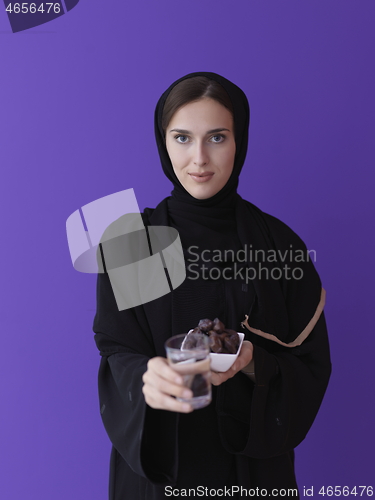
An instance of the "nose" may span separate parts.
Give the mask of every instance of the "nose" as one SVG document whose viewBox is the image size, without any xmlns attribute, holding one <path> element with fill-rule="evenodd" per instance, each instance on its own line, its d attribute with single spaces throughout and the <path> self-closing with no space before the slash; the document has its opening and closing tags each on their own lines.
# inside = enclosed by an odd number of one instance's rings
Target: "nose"
<svg viewBox="0 0 375 500">
<path fill-rule="evenodd" d="M 194 153 L 194 158 L 193 163 L 198 166 L 204 166 L 208 164 L 209 162 L 209 156 L 207 152 L 204 144 L 197 144 Z"/>
</svg>

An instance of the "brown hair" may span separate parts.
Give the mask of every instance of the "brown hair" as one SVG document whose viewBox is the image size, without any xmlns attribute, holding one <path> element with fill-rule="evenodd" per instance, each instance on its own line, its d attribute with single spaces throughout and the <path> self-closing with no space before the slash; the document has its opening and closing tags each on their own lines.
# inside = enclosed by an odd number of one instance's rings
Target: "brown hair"
<svg viewBox="0 0 375 500">
<path fill-rule="evenodd" d="M 197 101 L 203 98 L 210 98 L 217 101 L 231 112 L 232 116 L 234 116 L 233 106 L 227 92 L 219 83 L 204 76 L 195 76 L 197 77 L 188 78 L 180 82 L 172 89 L 167 98 L 164 105 L 162 117 L 162 126 L 164 133 L 164 137 L 168 125 L 176 111 L 181 107 L 191 102 Z"/>
</svg>

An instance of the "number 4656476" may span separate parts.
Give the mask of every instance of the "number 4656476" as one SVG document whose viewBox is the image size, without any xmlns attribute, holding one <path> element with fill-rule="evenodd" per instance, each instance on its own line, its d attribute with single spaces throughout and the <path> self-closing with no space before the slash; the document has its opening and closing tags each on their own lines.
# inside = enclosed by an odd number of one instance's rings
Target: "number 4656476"
<svg viewBox="0 0 375 500">
<path fill-rule="evenodd" d="M 355 486 L 351 488 L 347 486 L 328 486 L 326 487 L 322 486 L 319 491 L 318 494 L 322 496 L 345 496 L 343 497 L 350 496 L 360 496 L 358 497 L 367 496 L 373 496 L 373 486 Z"/>
<path fill-rule="evenodd" d="M 57 14 L 61 12 L 61 7 L 60 3 L 42 3 L 38 6 L 34 3 L 28 3 L 22 2 L 24 3 L 9 3 L 6 8 L 6 11 L 10 13 L 35 13 L 39 12 L 44 13 L 48 13 L 52 12 Z"/>
</svg>

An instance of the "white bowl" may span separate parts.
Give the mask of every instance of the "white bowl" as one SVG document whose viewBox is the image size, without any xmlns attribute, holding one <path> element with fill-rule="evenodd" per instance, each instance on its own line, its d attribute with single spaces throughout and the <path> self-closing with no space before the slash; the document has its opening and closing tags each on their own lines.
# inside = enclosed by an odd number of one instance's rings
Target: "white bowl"
<svg viewBox="0 0 375 500">
<path fill-rule="evenodd" d="M 211 363 L 211 370 L 217 372 L 224 372 L 228 370 L 234 363 L 237 358 L 242 346 L 243 341 L 244 337 L 244 333 L 237 332 L 239 336 L 240 342 L 239 347 L 236 354 L 210 353 Z"/>
<path fill-rule="evenodd" d="M 211 370 L 217 372 L 224 372 L 228 370 L 234 363 L 237 358 L 242 346 L 243 341 L 244 337 L 244 333 L 240 332 L 237 332 L 239 336 L 240 341 L 238 349 L 236 354 L 218 353 L 210 353 L 211 365 Z M 192 332 L 194 330 L 190 330 L 188 333 Z"/>
</svg>

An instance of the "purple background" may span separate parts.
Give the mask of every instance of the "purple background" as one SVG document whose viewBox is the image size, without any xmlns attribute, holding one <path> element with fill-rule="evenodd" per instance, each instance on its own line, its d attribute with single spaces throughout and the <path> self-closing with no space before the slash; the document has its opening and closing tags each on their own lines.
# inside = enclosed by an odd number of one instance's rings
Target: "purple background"
<svg viewBox="0 0 375 500">
<path fill-rule="evenodd" d="M 100 418 L 96 384 L 99 359 L 91 328 L 94 314 L 96 276 L 77 273 L 71 265 L 64 226 L 69 214 L 90 201 L 130 187 L 134 188 L 141 209 L 154 206 L 170 192 L 170 183 L 162 174 L 153 134 L 153 111 L 158 98 L 172 81 L 191 71 L 214 71 L 222 74 L 244 89 L 252 106 L 249 149 L 238 192 L 245 198 L 289 224 L 317 254 L 316 265 L 327 293 L 326 313 L 332 348 L 333 374 L 327 394 L 312 430 L 296 452 L 299 487 L 374 484 L 373 461 L 374 437 L 374 328 L 373 324 L 374 276 L 374 94 L 375 2 L 371 0 L 271 0 L 156 2 L 82 0 L 74 10 L 51 23 L 13 35 L 5 11 L 0 11 L 0 120 L 2 263 L 1 298 L 1 431 L 0 497 L 9 500 L 106 500 L 110 445 Z"/>
</svg>

